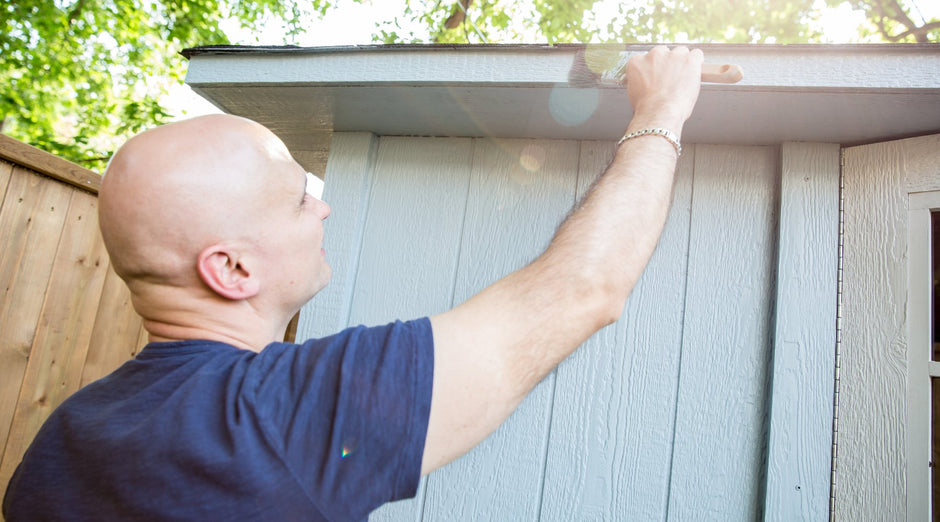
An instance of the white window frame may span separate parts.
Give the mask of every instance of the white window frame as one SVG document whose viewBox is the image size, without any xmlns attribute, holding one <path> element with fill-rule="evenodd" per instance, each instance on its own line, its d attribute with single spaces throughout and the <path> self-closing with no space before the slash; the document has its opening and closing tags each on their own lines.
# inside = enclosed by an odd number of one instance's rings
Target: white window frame
<svg viewBox="0 0 940 522">
<path fill-rule="evenodd" d="M 940 378 L 940 362 L 931 361 L 933 342 L 931 333 L 932 310 L 932 232 L 931 211 L 940 211 L 940 191 L 909 193 L 908 211 L 909 215 L 909 308 L 908 387 L 907 474 L 908 508 L 907 519 L 911 521 L 933 520 L 931 496 L 932 489 L 930 468 L 932 432 L 931 419 L 931 377 Z"/>
</svg>

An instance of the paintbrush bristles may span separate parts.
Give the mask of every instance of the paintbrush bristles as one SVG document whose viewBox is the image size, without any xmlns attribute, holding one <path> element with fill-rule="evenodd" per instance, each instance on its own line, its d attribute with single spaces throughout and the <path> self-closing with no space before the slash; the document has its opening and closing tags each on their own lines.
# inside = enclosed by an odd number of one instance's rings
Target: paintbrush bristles
<svg viewBox="0 0 940 522">
<path fill-rule="evenodd" d="M 585 53 L 585 64 L 592 70 L 599 73 L 601 80 L 608 80 L 620 83 L 623 79 L 626 67 L 630 57 L 637 53 L 622 51 L 616 53 L 612 53 L 608 51 L 602 50 L 598 52 L 593 52 L 589 51 Z"/>
<path fill-rule="evenodd" d="M 569 72 L 569 85 L 581 88 L 587 88 L 603 86 L 622 86 L 625 81 L 625 72 L 628 61 L 636 52 L 622 51 L 609 47 L 590 47 L 576 51 L 572 67 Z M 724 64 L 704 63 L 702 67 L 701 81 L 706 82 L 731 84 L 739 81 L 744 77 L 740 66 L 733 64 Z"/>
<path fill-rule="evenodd" d="M 632 55 L 637 53 L 621 51 L 607 47 L 589 47 L 589 48 L 577 50 L 572 68 L 569 72 L 569 84 L 578 87 L 596 87 L 603 84 L 610 85 L 618 85 L 622 83 L 626 65 Z"/>
</svg>

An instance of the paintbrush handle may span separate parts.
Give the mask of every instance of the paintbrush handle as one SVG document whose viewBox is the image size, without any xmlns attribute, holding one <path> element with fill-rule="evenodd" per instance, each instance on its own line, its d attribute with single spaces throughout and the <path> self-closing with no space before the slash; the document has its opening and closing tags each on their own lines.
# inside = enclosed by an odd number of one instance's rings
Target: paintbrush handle
<svg viewBox="0 0 940 522">
<path fill-rule="evenodd" d="M 743 73 L 740 66 L 733 64 L 722 64 L 704 63 L 702 66 L 702 72 L 701 79 L 703 82 L 722 83 L 736 83 L 743 78 Z"/>
</svg>

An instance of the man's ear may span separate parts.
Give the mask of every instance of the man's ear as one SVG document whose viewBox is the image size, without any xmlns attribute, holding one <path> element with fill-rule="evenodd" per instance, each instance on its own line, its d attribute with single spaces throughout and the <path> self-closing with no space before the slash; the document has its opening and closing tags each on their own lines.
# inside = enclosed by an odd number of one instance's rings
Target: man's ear
<svg viewBox="0 0 940 522">
<path fill-rule="evenodd" d="M 208 287 L 221 296 L 233 300 L 239 300 L 249 298 L 258 294 L 260 287 L 257 277 L 252 277 L 251 271 L 232 249 L 224 245 L 213 245 L 203 250 L 198 257 L 197 268 L 201 279 Z"/>
</svg>

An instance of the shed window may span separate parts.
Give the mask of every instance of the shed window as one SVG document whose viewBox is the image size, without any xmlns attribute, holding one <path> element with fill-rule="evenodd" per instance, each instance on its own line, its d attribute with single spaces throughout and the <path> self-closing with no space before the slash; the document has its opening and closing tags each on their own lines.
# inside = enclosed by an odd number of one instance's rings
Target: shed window
<svg viewBox="0 0 940 522">
<path fill-rule="evenodd" d="M 909 193 L 908 282 L 908 317 L 909 321 L 908 376 L 907 491 L 908 520 L 934 520 L 931 513 L 940 513 L 940 331 L 940 235 L 940 191 Z"/>
</svg>

